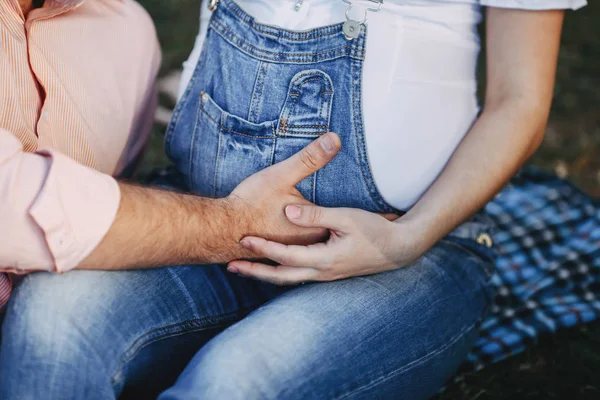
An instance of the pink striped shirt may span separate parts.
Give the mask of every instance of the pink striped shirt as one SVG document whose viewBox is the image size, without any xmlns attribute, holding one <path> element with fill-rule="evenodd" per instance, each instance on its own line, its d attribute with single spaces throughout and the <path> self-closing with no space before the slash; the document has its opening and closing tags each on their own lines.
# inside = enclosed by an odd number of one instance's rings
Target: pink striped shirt
<svg viewBox="0 0 600 400">
<path fill-rule="evenodd" d="M 134 0 L 46 0 L 42 8 L 34 10 L 25 18 L 17 0 L 0 0 L 0 180 L 0 271 L 21 274 L 38 270 L 63 272 L 75 268 L 100 242 L 114 220 L 120 201 L 119 188 L 112 175 L 117 174 L 143 150 L 151 128 L 156 102 L 154 84 L 160 61 L 160 52 L 154 26 L 148 14 Z M 0 272 L 0 307 L 7 301 L 11 288 L 10 277 Z"/>
</svg>

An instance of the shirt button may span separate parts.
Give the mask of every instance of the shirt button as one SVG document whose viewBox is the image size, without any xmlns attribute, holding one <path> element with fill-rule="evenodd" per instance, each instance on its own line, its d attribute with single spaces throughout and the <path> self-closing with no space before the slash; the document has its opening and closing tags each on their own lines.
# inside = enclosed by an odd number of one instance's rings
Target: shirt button
<svg viewBox="0 0 600 400">
<path fill-rule="evenodd" d="M 476 242 L 489 248 L 491 248 L 493 245 L 493 241 L 490 235 L 486 233 L 482 233 L 477 237 Z"/>
<path fill-rule="evenodd" d="M 296 11 L 300 11 L 300 9 L 301 9 L 304 2 L 304 0 L 298 0 L 295 5 L 294 10 Z"/>
</svg>

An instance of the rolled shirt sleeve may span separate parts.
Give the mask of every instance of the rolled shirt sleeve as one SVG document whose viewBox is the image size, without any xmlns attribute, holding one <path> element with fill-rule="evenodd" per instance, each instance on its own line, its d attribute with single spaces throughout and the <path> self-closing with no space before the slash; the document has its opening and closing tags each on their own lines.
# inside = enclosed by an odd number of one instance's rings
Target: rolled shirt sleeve
<svg viewBox="0 0 600 400">
<path fill-rule="evenodd" d="M 480 0 L 480 5 L 499 8 L 508 8 L 530 10 L 541 10 L 564 9 L 569 9 L 576 10 L 583 7 L 588 4 L 586 0 Z"/>
<path fill-rule="evenodd" d="M 66 156 L 52 150 L 42 150 L 36 153 L 23 152 L 21 143 L 9 132 L 0 128 L 0 220 L 2 224 L 0 231 L 0 271 L 20 274 L 38 270 L 64 272 L 73 269 L 91 253 L 107 233 L 116 216 L 120 201 L 119 187 L 114 178 L 83 166 Z"/>
</svg>

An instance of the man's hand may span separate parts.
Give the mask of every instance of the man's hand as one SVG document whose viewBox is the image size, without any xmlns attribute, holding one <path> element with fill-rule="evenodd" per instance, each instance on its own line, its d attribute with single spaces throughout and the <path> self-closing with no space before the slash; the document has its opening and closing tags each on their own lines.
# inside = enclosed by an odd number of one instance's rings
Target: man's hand
<svg viewBox="0 0 600 400">
<path fill-rule="evenodd" d="M 330 236 L 326 243 L 318 243 L 306 246 L 288 245 L 258 237 L 247 237 L 242 240 L 241 245 L 255 253 L 254 258 L 270 259 L 280 265 L 274 266 L 259 262 L 245 261 L 234 261 L 229 263 L 228 270 L 233 273 L 266 281 L 280 285 L 291 285 L 309 281 L 328 281 L 372 274 L 407 266 L 420 257 L 426 249 L 418 247 L 418 242 L 409 224 L 390 222 L 399 218 L 394 215 L 382 215 L 356 209 L 344 208 L 327 208 L 310 205 L 291 205 L 286 208 L 286 214 L 290 221 L 296 225 L 304 227 L 318 227 L 330 230 Z"/>
<path fill-rule="evenodd" d="M 239 216 L 232 222 L 236 225 L 234 237 L 238 242 L 245 236 L 257 236 L 287 244 L 312 244 L 327 239 L 327 229 L 313 227 L 303 227 L 290 223 L 285 215 L 285 207 L 290 204 L 298 204 L 311 205 L 296 188 L 297 184 L 326 165 L 336 155 L 340 148 L 340 139 L 335 133 L 328 133 L 312 143 L 298 153 L 286 160 L 270 167 L 247 178 L 233 191 L 228 200 L 234 211 Z"/>
<path fill-rule="evenodd" d="M 286 243 L 303 244 L 314 243 L 324 238 L 325 230 L 295 226 L 285 219 L 284 208 L 290 203 L 307 204 L 295 187 L 298 182 L 319 170 L 335 157 L 341 146 L 339 137 L 331 132 L 320 137 L 294 156 L 246 179 L 225 199 L 210 199 L 121 183 L 121 204 L 116 218 L 107 235 L 89 256 L 79 265 L 79 269 L 104 269 L 114 270 L 188 264 L 224 263 L 234 259 L 250 257 L 253 253 L 243 248 L 239 242 L 242 237 L 248 235 L 257 235 Z"/>
</svg>

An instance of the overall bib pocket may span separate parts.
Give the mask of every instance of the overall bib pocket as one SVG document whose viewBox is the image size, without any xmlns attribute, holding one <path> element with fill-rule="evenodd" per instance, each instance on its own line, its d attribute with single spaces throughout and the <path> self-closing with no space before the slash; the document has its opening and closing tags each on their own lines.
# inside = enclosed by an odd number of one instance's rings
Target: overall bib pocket
<svg viewBox="0 0 600 400">
<path fill-rule="evenodd" d="M 279 119 L 257 123 L 251 122 L 229 112 L 217 103 L 207 91 L 198 91 L 197 113 L 191 141 L 188 173 L 191 190 L 195 193 L 208 197 L 226 197 L 246 178 L 276 163 L 283 161 L 301 150 L 317 137 L 328 131 L 333 93 L 333 86 L 328 75 L 319 70 L 304 70 L 292 76 L 289 85 L 282 87 L 272 86 L 270 90 L 287 90 L 284 103 L 279 107 Z M 314 201 L 314 197 L 316 178 L 314 174 L 298 184 L 297 188 L 307 200 Z M 259 121 L 267 119 L 266 114 L 253 116 Z M 219 87 L 212 81 L 210 87 Z M 273 119 L 273 113 L 269 113 Z"/>
<path fill-rule="evenodd" d="M 260 24 L 229 0 L 223 0 L 212 15 L 201 54 L 185 94 L 175 112 L 166 138 L 166 151 L 182 174 L 191 192 L 207 197 L 226 197 L 247 177 L 293 156 L 322 134 L 333 130 L 340 136 L 342 147 L 336 157 L 323 168 L 297 184 L 297 190 L 309 201 L 325 207 L 352 207 L 374 212 L 396 212 L 383 199 L 375 186 L 367 156 L 362 115 L 362 72 L 365 55 L 366 28 L 362 28 L 357 38 L 349 42 L 343 35 L 342 23 L 305 31 L 291 31 Z"/>
<path fill-rule="evenodd" d="M 253 123 L 231 114 L 221 108 L 207 92 L 201 92 L 197 119 L 191 151 L 192 150 L 189 174 L 193 192 L 203 196 L 220 198 L 228 196 L 245 178 L 270 166 L 273 162 L 273 154 L 276 137 L 276 121 L 271 121 L 260 123 Z"/>
</svg>

